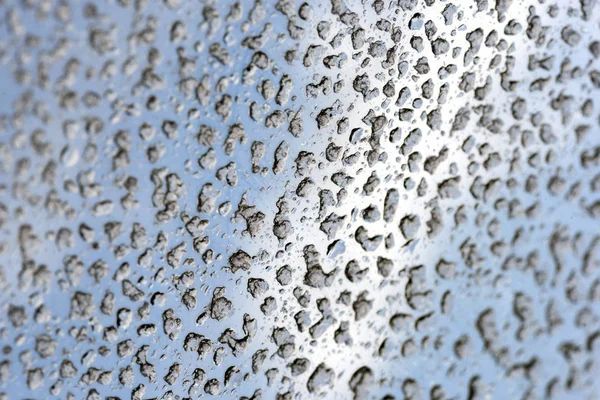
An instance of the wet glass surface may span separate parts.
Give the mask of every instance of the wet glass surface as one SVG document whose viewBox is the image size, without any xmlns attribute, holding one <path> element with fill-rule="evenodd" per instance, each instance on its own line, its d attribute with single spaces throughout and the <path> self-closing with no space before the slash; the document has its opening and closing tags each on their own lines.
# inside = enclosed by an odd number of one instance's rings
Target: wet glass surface
<svg viewBox="0 0 600 400">
<path fill-rule="evenodd" d="M 0 9 L 0 399 L 188 399 L 218 397 L 228 399 L 598 399 L 600 350 L 600 33 L 596 1 L 481 0 L 471 1 L 280 1 L 3 0 Z"/>
</svg>

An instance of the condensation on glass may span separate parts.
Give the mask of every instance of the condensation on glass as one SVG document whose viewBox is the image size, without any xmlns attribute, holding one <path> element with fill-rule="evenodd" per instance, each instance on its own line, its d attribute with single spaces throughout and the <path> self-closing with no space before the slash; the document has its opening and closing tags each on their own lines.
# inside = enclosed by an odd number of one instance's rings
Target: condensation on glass
<svg viewBox="0 0 600 400">
<path fill-rule="evenodd" d="M 599 11 L 595 0 L 453 0 L 296 1 L 290 0 L 97 0 L 2 0 L 0 8 L 0 399 L 313 399 L 592 399 L 600 393 L 600 46 Z"/>
</svg>

